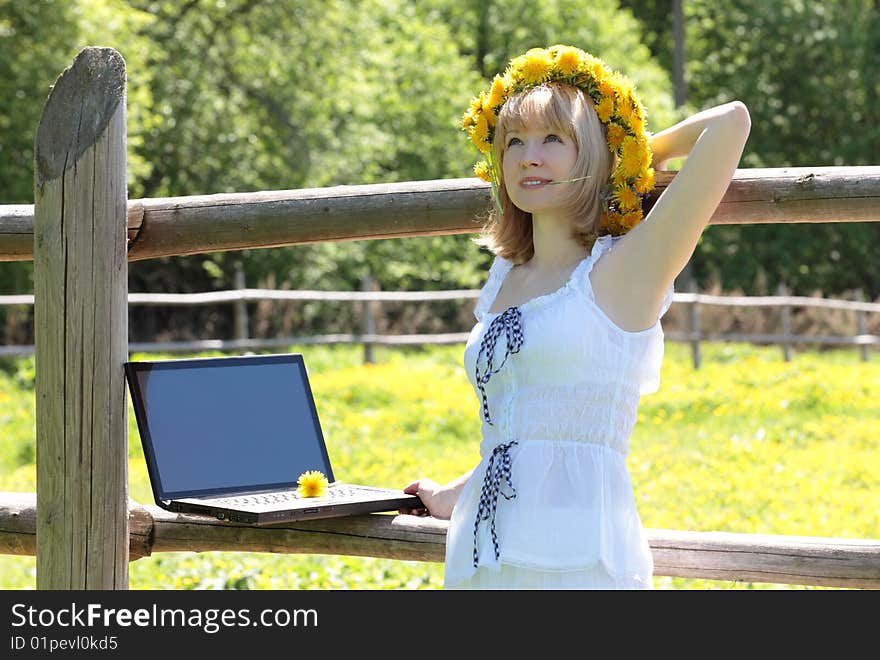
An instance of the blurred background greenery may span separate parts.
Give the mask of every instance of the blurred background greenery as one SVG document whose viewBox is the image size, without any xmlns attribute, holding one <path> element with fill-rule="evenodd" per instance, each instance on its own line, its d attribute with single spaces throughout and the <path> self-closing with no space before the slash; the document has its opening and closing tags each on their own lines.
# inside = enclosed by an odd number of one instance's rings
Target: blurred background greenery
<svg viewBox="0 0 880 660">
<path fill-rule="evenodd" d="M 801 0 L 683 0 L 684 83 L 675 102 L 673 0 L 485 0 L 476 4 L 443 0 L 0 0 L 0 204 L 33 203 L 33 135 L 52 82 L 85 45 L 110 46 L 120 51 L 127 62 L 129 198 L 137 198 L 467 177 L 477 156 L 458 126 L 470 98 L 513 56 L 533 47 L 566 42 L 597 54 L 633 79 L 648 109 L 650 130 L 658 131 L 694 110 L 738 98 L 748 105 L 754 122 L 741 167 L 870 165 L 880 152 L 879 77 L 880 3 L 876 0 L 831 0 L 815 4 Z M 368 273 L 386 290 L 424 290 L 479 287 L 490 258 L 463 236 L 333 243 L 158 259 L 130 264 L 130 292 L 188 292 L 233 288 L 234 262 L 242 263 L 248 287 L 355 290 Z M 795 295 L 846 297 L 860 287 L 871 301 L 880 297 L 880 227 L 878 223 L 709 227 L 690 265 L 699 287 L 773 294 L 780 281 Z M 233 335 L 233 309 L 225 305 L 195 308 L 132 308 L 131 341 Z M 252 304 L 253 335 L 351 331 L 352 307 L 313 302 L 266 310 Z M 32 343 L 32 309 L 23 307 L 0 309 L 2 343 Z M 0 293 L 32 293 L 32 263 L 0 263 Z M 432 304 L 430 316 L 447 331 L 466 330 L 471 320 L 456 301 Z M 426 321 L 412 332 L 438 330 Z"/>
</svg>

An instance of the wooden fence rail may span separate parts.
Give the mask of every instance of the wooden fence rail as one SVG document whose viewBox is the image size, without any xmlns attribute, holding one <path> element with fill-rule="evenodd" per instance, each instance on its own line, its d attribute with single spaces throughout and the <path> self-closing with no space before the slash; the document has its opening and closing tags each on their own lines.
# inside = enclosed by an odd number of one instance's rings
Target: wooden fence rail
<svg viewBox="0 0 880 660">
<path fill-rule="evenodd" d="M 431 291 L 340 291 L 248 289 L 193 293 L 128 293 L 128 304 L 145 305 L 191 306 L 243 302 L 257 302 L 265 300 L 285 301 L 392 302 L 429 302 L 442 300 L 473 299 L 478 298 L 479 290 L 470 289 Z M 880 303 L 827 299 L 804 296 L 723 296 L 694 293 L 675 293 L 673 301 L 677 303 L 695 303 L 728 306 L 756 307 L 801 306 L 867 312 L 880 312 Z M 16 295 L 0 295 L 0 305 L 33 305 L 35 296 L 28 294 Z"/>
<path fill-rule="evenodd" d="M 473 178 L 464 178 L 323 188 L 129 200 L 127 212 L 128 260 L 330 241 L 360 240 L 469 233 L 477 232 L 490 201 L 489 185 Z M 723 199 L 712 218 L 711 224 L 863 222 L 877 221 L 880 204 L 880 166 L 863 167 L 817 167 L 749 169 L 737 170 Z M 0 260 L 29 260 L 33 258 L 33 205 L 0 205 Z M 656 173 L 657 185 L 646 202 L 649 206 L 666 189 L 675 172 Z"/>
<path fill-rule="evenodd" d="M 700 368 L 699 344 L 706 341 L 741 342 L 782 345 L 784 360 L 791 361 L 791 346 L 796 343 L 860 347 L 863 362 L 869 359 L 868 347 L 880 347 L 880 336 L 867 333 L 866 313 L 880 313 L 880 303 L 825 299 L 802 296 L 722 296 L 693 293 L 674 293 L 673 304 L 685 304 L 691 307 L 688 331 L 666 331 L 666 340 L 691 343 L 694 368 Z M 364 304 L 363 332 L 264 338 L 252 338 L 247 333 L 247 310 L 238 311 L 237 338 L 163 342 L 130 342 L 129 352 L 146 352 L 249 351 L 281 348 L 293 345 L 334 344 L 362 344 L 365 348 L 365 362 L 372 362 L 370 348 L 374 345 L 390 346 L 465 343 L 467 332 L 451 333 L 384 335 L 376 334 L 372 305 Z M 479 290 L 466 289 L 437 291 L 339 291 L 258 289 L 243 288 L 233 290 L 197 293 L 128 293 L 128 305 L 189 306 L 224 304 L 242 304 L 261 301 L 398 302 L 425 302 L 478 298 Z M 714 333 L 701 329 L 699 313 L 692 311 L 700 305 L 708 305 L 751 308 L 758 307 L 782 308 L 783 332 L 778 334 L 734 333 Z M 788 320 L 791 307 L 806 307 L 850 311 L 856 313 L 859 335 L 849 336 L 791 334 Z M 0 345 L 0 356 L 24 356 L 34 353 L 33 345 Z M 34 295 L 0 295 L 0 305 L 33 305 Z"/>
<path fill-rule="evenodd" d="M 434 562 L 444 561 L 447 521 L 404 515 L 378 514 L 293 523 L 258 528 L 196 515 L 172 513 L 155 506 L 144 506 L 131 502 L 129 506 L 129 557 L 132 561 L 158 552 L 203 551 L 233 551 L 296 554 L 332 554 Z M 655 575 L 720 580 L 867 589 L 880 589 L 880 540 L 868 540 L 646 529 L 655 564 Z M 36 494 L 0 492 L 0 554 L 35 555 Z"/>
</svg>

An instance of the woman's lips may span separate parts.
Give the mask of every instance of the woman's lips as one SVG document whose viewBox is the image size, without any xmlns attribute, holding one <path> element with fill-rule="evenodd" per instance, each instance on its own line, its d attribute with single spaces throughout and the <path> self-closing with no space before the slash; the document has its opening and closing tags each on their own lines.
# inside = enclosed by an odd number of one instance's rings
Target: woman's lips
<svg viewBox="0 0 880 660">
<path fill-rule="evenodd" d="M 534 177 L 528 177 L 521 180 L 519 184 L 521 188 L 526 189 L 535 189 L 540 188 L 547 184 L 551 182 L 551 180 L 542 178 Z"/>
</svg>

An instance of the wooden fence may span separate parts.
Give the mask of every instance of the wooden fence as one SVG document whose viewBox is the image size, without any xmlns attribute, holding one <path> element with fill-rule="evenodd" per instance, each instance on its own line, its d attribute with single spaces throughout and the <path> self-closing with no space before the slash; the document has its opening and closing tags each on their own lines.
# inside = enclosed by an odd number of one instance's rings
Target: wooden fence
<svg viewBox="0 0 880 660">
<path fill-rule="evenodd" d="M 473 179 L 128 201 L 126 190 L 125 63 L 117 51 L 104 48 L 86 48 L 56 81 L 43 111 L 35 141 L 35 203 L 32 217 L 21 207 L 0 207 L 0 256 L 10 260 L 35 260 L 35 291 L 37 494 L 0 494 L 0 552 L 36 555 L 38 589 L 127 589 L 129 561 L 150 552 L 178 550 L 256 550 L 268 552 L 319 552 L 441 561 L 446 528 L 441 520 L 380 514 L 259 530 L 191 515 L 176 515 L 128 501 L 126 399 L 122 364 L 127 358 L 127 260 L 312 242 L 475 232 L 478 217 L 490 202 L 487 186 Z M 659 575 L 880 588 L 880 540 L 825 539 L 652 530 L 651 541 Z M 877 221 L 880 216 L 880 167 L 738 170 L 712 223 Z M 673 174 L 660 172 L 653 200 L 666 188 Z"/>
<path fill-rule="evenodd" d="M 310 521 L 257 528 L 247 525 L 220 521 L 209 517 L 172 513 L 152 505 L 143 506 L 132 502 L 129 509 L 129 555 L 132 561 L 158 552 L 205 551 L 237 551 L 294 554 L 331 554 L 435 562 L 444 561 L 447 521 L 431 518 L 378 514 Z M 868 540 L 646 529 L 655 565 L 655 574 L 664 576 L 865 589 L 880 589 L 880 542 Z M 36 552 L 36 495 L 31 493 L 0 493 L 0 554 L 32 555 Z"/>
<path fill-rule="evenodd" d="M 372 291 L 338 291 L 251 289 L 245 287 L 237 271 L 237 279 L 242 283 L 239 289 L 199 293 L 128 293 L 128 305 L 173 306 L 235 304 L 236 334 L 234 339 L 209 339 L 163 342 L 129 342 L 129 352 L 195 352 L 213 350 L 242 352 L 287 347 L 293 345 L 332 344 L 360 344 L 364 346 L 364 362 L 372 363 L 372 347 L 377 344 L 389 346 L 464 343 L 468 332 L 420 334 L 375 334 L 376 322 L 372 302 L 425 302 L 476 299 L 480 290 L 456 290 L 412 292 Z M 721 296 L 693 293 L 674 293 L 673 304 L 688 305 L 686 331 L 666 331 L 665 340 L 690 343 L 694 368 L 699 368 L 701 363 L 700 343 L 705 341 L 742 342 L 782 345 L 784 361 L 791 361 L 792 345 L 803 343 L 824 346 L 859 346 L 862 361 L 869 360 L 869 348 L 880 346 L 880 336 L 867 333 L 867 313 L 880 313 L 880 304 L 874 303 L 788 295 L 781 285 L 777 296 Z M 363 304 L 361 333 L 310 335 L 257 338 L 249 337 L 247 303 L 262 301 L 319 301 Z M 771 334 L 706 332 L 701 326 L 700 305 L 713 305 L 745 308 L 768 307 L 781 309 L 781 333 Z M 793 306 L 855 312 L 858 334 L 853 336 L 802 334 L 792 334 L 790 317 Z M 34 345 L 2 345 L 0 356 L 21 356 L 33 354 Z M 33 305 L 34 295 L 0 295 L 0 305 Z"/>
</svg>

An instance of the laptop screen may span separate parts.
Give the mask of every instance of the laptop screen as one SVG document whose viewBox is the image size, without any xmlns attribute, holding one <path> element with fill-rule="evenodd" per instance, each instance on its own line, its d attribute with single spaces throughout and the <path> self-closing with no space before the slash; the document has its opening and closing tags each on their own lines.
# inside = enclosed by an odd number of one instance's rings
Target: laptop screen
<svg viewBox="0 0 880 660">
<path fill-rule="evenodd" d="M 190 496 L 229 493 L 244 489 L 256 490 L 294 486 L 300 474 L 307 470 L 320 470 L 332 481 L 332 474 L 302 356 L 297 354 L 282 355 L 206 358 L 126 363 L 126 372 L 156 498 L 163 500 Z"/>
</svg>

